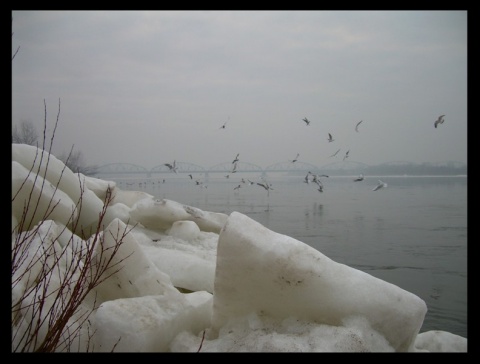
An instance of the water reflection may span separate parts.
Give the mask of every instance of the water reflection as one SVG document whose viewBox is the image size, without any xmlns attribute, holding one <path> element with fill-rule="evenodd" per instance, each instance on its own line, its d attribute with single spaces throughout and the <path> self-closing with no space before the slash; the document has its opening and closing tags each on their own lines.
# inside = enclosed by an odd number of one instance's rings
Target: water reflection
<svg viewBox="0 0 480 364">
<path fill-rule="evenodd" d="M 321 216 L 323 215 L 323 211 L 324 205 L 320 203 L 315 202 L 313 205 L 313 215 L 316 216 Z"/>
<path fill-rule="evenodd" d="M 292 237 L 309 245 L 336 261 L 359 269 L 398 286 L 423 298 L 429 308 L 422 330 L 439 329 L 467 337 L 467 178 L 403 178 L 388 177 L 388 188 L 375 192 L 371 192 L 378 179 L 365 175 L 365 181 L 355 182 L 350 178 L 330 177 L 324 192 L 320 194 L 302 181 L 303 177 L 280 180 L 273 180 L 275 188 L 270 194 L 261 187 L 243 185 L 237 192 L 233 189 L 242 181 L 233 179 L 233 174 L 230 179 L 217 180 L 210 178 L 208 189 L 198 188 L 188 176 L 173 178 L 168 176 L 165 181 L 157 178 L 151 183 L 138 184 L 145 181 L 124 179 L 118 182 L 121 189 L 143 191 L 156 197 L 169 199 L 208 211 L 227 213 L 237 211 L 245 214 L 271 230 Z"/>
</svg>

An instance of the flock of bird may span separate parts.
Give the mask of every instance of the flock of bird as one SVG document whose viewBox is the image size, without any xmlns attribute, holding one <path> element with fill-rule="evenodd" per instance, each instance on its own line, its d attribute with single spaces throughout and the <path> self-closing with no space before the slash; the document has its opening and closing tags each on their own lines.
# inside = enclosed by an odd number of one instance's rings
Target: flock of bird
<svg viewBox="0 0 480 364">
<path fill-rule="evenodd" d="M 324 187 L 322 182 L 320 180 L 318 175 L 316 175 L 309 171 L 304 179 L 304 182 L 308 183 L 312 182 L 317 185 L 317 189 L 319 192 L 323 192 Z M 332 134 L 328 133 L 327 141 L 330 143 L 335 141 Z M 359 127 L 363 120 L 358 121 L 355 126 L 355 130 L 358 134 L 359 130 Z M 306 117 L 302 119 L 305 123 L 306 126 L 310 126 L 311 121 Z M 364 177 L 363 174 L 353 180 L 356 182 L 363 181 Z M 343 161 L 349 157 L 350 150 L 347 150 L 343 157 Z M 298 152 L 296 156 L 291 162 L 293 163 L 298 161 L 300 155 Z M 329 157 L 335 157 L 339 153 L 341 149 L 339 149 L 334 153 Z M 378 186 L 373 189 L 375 191 L 379 189 Z M 326 175 L 322 175 L 319 177 L 329 177 Z M 380 185 L 381 180 L 378 184 Z"/>
<path fill-rule="evenodd" d="M 303 181 L 308 184 L 315 184 L 319 192 L 323 192 L 324 186 L 320 179 L 322 177 L 328 178 L 328 175 L 320 175 L 314 174 L 309 170 Z M 272 184 L 264 180 L 261 182 L 246 181 L 243 177 L 241 181 L 244 184 L 253 185 L 255 184 L 265 189 L 268 195 L 272 189 L 273 190 Z M 236 173 L 240 154 L 238 152 L 232 162 L 232 168 L 229 174 L 225 175 L 225 178 L 229 178 L 231 173 Z M 178 167 L 176 166 L 176 162 L 174 159 L 173 163 L 165 163 L 164 165 L 168 167 L 171 172 L 177 173 Z M 378 180 L 378 184 L 371 190 L 375 191 L 386 187 L 389 185 L 381 180 Z M 445 115 L 440 115 L 434 123 L 434 127 L 436 128 L 445 121 Z M 354 178 L 353 182 L 359 182 L 364 181 L 364 175 L 360 174 L 358 177 Z M 361 120 L 355 124 L 355 131 L 359 133 L 359 126 L 362 124 L 363 120 Z M 298 152 L 295 158 L 289 161 L 292 163 L 298 162 L 300 154 Z M 196 185 L 207 187 L 202 181 L 196 179 L 195 181 Z M 310 126 L 311 121 L 306 117 L 301 120 L 304 121 L 306 126 Z M 327 139 L 329 143 L 335 140 L 330 132 Z M 343 161 L 349 157 L 349 151 L 348 149 L 343 158 Z M 339 149 L 329 157 L 334 157 L 339 153 L 341 149 Z M 242 186 L 242 184 L 238 184 L 233 190 L 239 190 Z M 227 122 L 226 122 L 218 129 L 226 129 Z M 189 174 L 189 178 L 193 180 L 193 175 Z"/>
</svg>

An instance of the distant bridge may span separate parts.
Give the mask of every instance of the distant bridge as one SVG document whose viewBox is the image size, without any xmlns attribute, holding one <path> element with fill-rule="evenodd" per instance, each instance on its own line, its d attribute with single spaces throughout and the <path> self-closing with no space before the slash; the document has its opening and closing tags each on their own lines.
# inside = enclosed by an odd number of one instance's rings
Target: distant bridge
<svg viewBox="0 0 480 364">
<path fill-rule="evenodd" d="M 101 174 L 102 175 L 109 175 L 114 174 L 112 175 L 127 174 L 148 174 L 149 170 L 142 166 L 137 165 L 129 163 L 112 163 L 106 164 L 101 166 L 96 169 L 95 175 Z"/>
<path fill-rule="evenodd" d="M 241 161 L 237 162 L 235 170 L 232 162 L 224 162 L 207 168 L 193 163 L 185 162 L 176 162 L 177 174 L 203 174 L 207 178 L 209 173 L 223 173 L 227 174 L 234 173 L 259 173 L 263 175 L 279 172 L 297 174 L 310 172 L 317 174 L 350 175 L 361 173 L 369 173 L 373 175 L 386 174 L 409 174 L 413 175 L 436 174 L 467 174 L 467 164 L 459 162 L 451 161 L 439 163 L 414 163 L 403 161 L 394 161 L 372 166 L 361 162 L 345 160 L 331 163 L 319 167 L 314 164 L 300 161 L 294 162 L 281 162 L 270 165 L 265 168 L 255 164 Z M 165 164 L 161 164 L 149 169 L 142 166 L 130 163 L 109 163 L 98 167 L 92 175 L 101 178 L 117 178 L 145 176 L 149 178 L 157 174 L 171 174 L 175 175 Z"/>
<path fill-rule="evenodd" d="M 176 162 L 177 173 L 204 173 L 205 171 L 204 167 L 192 163 L 184 162 Z M 150 174 L 157 173 L 167 173 L 165 172 L 174 173 L 170 169 L 169 167 L 165 166 L 165 164 L 161 164 L 154 167 L 150 170 Z"/>
<path fill-rule="evenodd" d="M 264 168 L 253 163 L 238 161 L 235 170 L 233 162 L 225 162 L 206 168 L 199 165 L 187 162 L 176 162 L 176 173 L 179 174 L 185 173 L 189 174 L 198 173 L 203 174 L 207 177 L 209 173 L 260 173 L 264 175 L 267 173 L 288 172 L 300 173 L 309 172 L 316 173 L 334 166 L 338 168 L 342 168 L 363 167 L 368 165 L 358 162 L 343 162 L 333 163 L 326 166 L 320 167 L 310 163 L 298 161 L 296 162 L 281 162 L 270 165 Z M 150 169 L 137 165 L 129 163 L 110 163 L 98 167 L 94 176 L 110 177 L 117 176 L 146 175 L 148 178 L 155 174 L 170 173 L 175 173 L 163 163 Z"/>
<path fill-rule="evenodd" d="M 265 173 L 264 172 L 263 168 L 255 164 L 246 162 L 240 162 L 240 161 L 235 164 L 231 162 L 224 162 L 211 167 L 208 170 L 208 172 L 213 173 L 217 172 L 226 173 L 234 173 L 238 172 L 242 173 L 251 172 Z"/>
<path fill-rule="evenodd" d="M 265 168 L 265 172 L 302 172 L 309 171 L 316 174 L 320 169 L 319 167 L 313 164 L 304 162 L 296 161 L 298 162 L 281 162 L 270 165 Z"/>
</svg>

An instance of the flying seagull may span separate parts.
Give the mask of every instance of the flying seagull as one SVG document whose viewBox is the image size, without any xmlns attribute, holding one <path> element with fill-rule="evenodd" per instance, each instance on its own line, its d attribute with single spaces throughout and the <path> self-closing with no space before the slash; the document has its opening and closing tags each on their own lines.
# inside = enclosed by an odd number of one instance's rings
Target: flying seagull
<svg viewBox="0 0 480 364">
<path fill-rule="evenodd" d="M 319 192 L 323 192 L 323 184 L 320 180 L 319 177 L 326 177 L 328 178 L 329 176 L 324 174 L 319 176 L 320 175 L 312 174 L 313 175 L 312 182 L 317 184 Z"/>
<path fill-rule="evenodd" d="M 266 190 L 268 191 L 269 190 L 274 188 L 271 188 L 271 185 L 267 183 L 260 183 L 256 182 L 258 183 L 256 184 L 262 187 Z"/>
<path fill-rule="evenodd" d="M 379 182 L 378 185 L 372 190 L 375 191 L 376 191 L 382 188 L 386 188 L 387 187 L 387 183 L 384 182 L 380 180 L 377 181 Z"/>
<path fill-rule="evenodd" d="M 297 153 L 296 157 L 292 160 L 290 161 L 293 163 L 294 163 L 298 160 L 299 156 L 299 153 Z"/>
<path fill-rule="evenodd" d="M 329 134 L 328 141 L 330 142 L 334 141 L 334 140 L 331 134 L 329 132 L 328 136 Z"/>
<path fill-rule="evenodd" d="M 177 169 L 175 160 L 174 160 L 173 164 L 165 163 L 164 165 L 168 167 L 170 171 L 172 171 L 176 173 L 177 173 Z"/>
<path fill-rule="evenodd" d="M 334 154 L 329 157 L 334 157 L 338 154 L 341 149 L 338 149 Z"/>
<path fill-rule="evenodd" d="M 442 115 L 440 116 L 439 116 L 437 120 L 436 120 L 434 124 L 434 125 L 436 129 L 439 124 L 443 124 L 444 120 L 444 116 L 446 115 Z"/>
<path fill-rule="evenodd" d="M 309 170 L 305 178 L 305 183 L 309 183 L 310 182 L 308 178 L 309 175 L 312 175 L 312 182 L 316 184 L 318 186 L 318 190 L 319 192 L 323 192 L 323 184 L 319 179 L 319 177 L 328 177 L 328 175 L 323 175 L 319 176 L 315 174 L 314 174 L 310 171 Z"/>
<path fill-rule="evenodd" d="M 358 129 L 359 125 L 364 121 L 362 120 L 358 122 L 355 127 L 356 132 L 358 132 Z"/>
<path fill-rule="evenodd" d="M 230 118 L 229 116 L 228 119 L 219 129 L 225 129 L 226 127 L 227 122 Z"/>
<path fill-rule="evenodd" d="M 307 118 L 306 116 L 304 119 L 302 119 L 306 124 L 307 125 L 311 124 L 310 123 L 310 122 Z"/>
<path fill-rule="evenodd" d="M 349 154 L 349 150 L 348 150 L 345 155 L 343 159 L 344 161 L 347 157 L 348 159 Z"/>
<path fill-rule="evenodd" d="M 304 180 L 304 182 L 308 184 L 310 183 L 309 176 L 311 174 L 310 170 L 305 177 Z"/>
<path fill-rule="evenodd" d="M 238 153 L 235 158 L 232 162 L 232 164 L 233 164 L 239 161 L 238 156 L 239 158 L 239 153 Z"/>
<path fill-rule="evenodd" d="M 251 185 L 252 185 L 256 183 L 248 179 L 248 184 Z M 246 182 L 244 178 L 242 178 L 241 181 L 242 183 L 247 184 L 247 180 Z"/>
<path fill-rule="evenodd" d="M 363 181 L 364 179 L 364 178 L 363 174 L 361 174 L 353 180 L 356 182 L 359 181 Z"/>
<path fill-rule="evenodd" d="M 267 195 L 269 196 L 269 191 L 272 190 L 273 190 L 272 185 L 265 182 L 266 183 L 258 183 L 257 181 L 257 185 L 258 185 L 262 187 L 267 191 Z"/>
</svg>

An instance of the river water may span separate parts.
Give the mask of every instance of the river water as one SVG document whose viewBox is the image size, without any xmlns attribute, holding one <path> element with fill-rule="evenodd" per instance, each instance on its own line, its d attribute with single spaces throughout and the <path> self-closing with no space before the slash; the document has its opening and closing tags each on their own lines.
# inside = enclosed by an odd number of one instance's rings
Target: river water
<svg viewBox="0 0 480 364">
<path fill-rule="evenodd" d="M 144 191 L 157 197 L 169 199 L 207 211 L 229 213 L 236 211 L 243 213 L 275 232 L 290 236 L 311 246 L 335 261 L 352 267 L 394 284 L 420 297 L 426 302 L 428 309 L 421 332 L 441 329 L 467 338 L 467 176 L 366 176 L 362 182 L 353 182 L 354 176 L 320 177 L 324 187 L 323 192 L 319 192 L 313 183 L 305 184 L 303 175 L 283 175 L 279 173 L 264 177 L 273 189 L 268 191 L 255 183 L 263 183 L 260 174 L 230 174 L 228 178 L 220 173 L 206 176 L 169 173 L 147 179 L 114 179 L 122 189 Z M 387 187 L 373 191 L 379 179 L 387 183 Z"/>
</svg>

